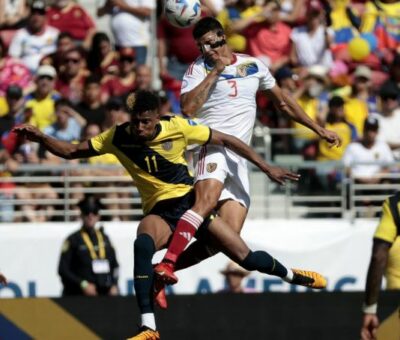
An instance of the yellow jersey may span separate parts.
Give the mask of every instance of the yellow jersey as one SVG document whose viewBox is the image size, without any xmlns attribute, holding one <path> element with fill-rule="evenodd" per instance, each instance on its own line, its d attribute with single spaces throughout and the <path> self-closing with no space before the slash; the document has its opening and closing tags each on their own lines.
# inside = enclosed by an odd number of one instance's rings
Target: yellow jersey
<svg viewBox="0 0 400 340">
<path fill-rule="evenodd" d="M 318 152 L 317 160 L 322 161 L 327 161 L 338 160 L 342 159 L 342 158 L 347 146 L 350 144 L 352 136 L 352 132 L 350 127 L 347 123 L 343 122 L 332 123 L 334 124 L 327 123 L 325 126 L 326 129 L 336 132 L 339 136 L 342 142 L 341 147 L 331 147 L 327 141 L 321 139 L 318 144 L 318 148 L 319 154 Z"/>
<path fill-rule="evenodd" d="M 385 275 L 387 280 L 387 289 L 400 289 L 400 238 L 398 233 L 398 229 L 395 223 L 390 206 L 389 199 L 388 197 L 383 204 L 382 211 L 382 216 L 379 224 L 375 232 L 374 237 L 378 239 L 383 240 L 391 244 Z M 399 201 L 397 201 L 397 209 L 400 209 L 399 205 Z"/>
<path fill-rule="evenodd" d="M 145 215 L 160 201 L 183 196 L 192 190 L 193 178 L 190 173 L 184 155 L 187 146 L 193 144 L 202 145 L 207 143 L 211 136 L 211 129 L 203 125 L 197 125 L 194 121 L 174 116 L 161 117 L 160 122 L 157 126 L 158 132 L 155 138 L 149 141 L 141 142 L 136 141 L 131 131 L 129 122 L 114 127 L 92 138 L 89 142 L 91 146 L 97 153 L 102 154 L 110 153 L 115 155 L 131 176 L 142 198 L 142 207 Z"/>
</svg>

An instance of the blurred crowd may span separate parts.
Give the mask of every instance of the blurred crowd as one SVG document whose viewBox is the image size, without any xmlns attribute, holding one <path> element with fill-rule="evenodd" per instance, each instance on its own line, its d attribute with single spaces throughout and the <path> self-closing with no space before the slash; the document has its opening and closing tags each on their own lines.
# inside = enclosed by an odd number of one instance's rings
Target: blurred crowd
<svg viewBox="0 0 400 340">
<path fill-rule="evenodd" d="M 163 111 L 180 114 L 179 95 L 183 74 L 200 53 L 192 37 L 192 28 L 183 29 L 172 26 L 162 14 L 162 1 L 106 0 L 97 10 L 97 17 L 108 15 L 110 19 L 110 34 L 97 30 L 96 21 L 80 3 L 70 0 L 0 0 L 0 158 L 7 170 L 0 173 L 3 178 L 18 172 L 18 164 L 58 164 L 60 160 L 44 151 L 36 144 L 20 140 L 11 131 L 13 126 L 27 122 L 37 126 L 47 134 L 69 142 L 84 140 L 129 119 L 125 106 L 126 95 L 137 89 L 153 89 L 159 91 Z M 391 0 L 280 0 L 202 0 L 202 16 L 217 16 L 227 32 L 227 42 L 235 52 L 249 54 L 262 60 L 268 66 L 282 88 L 293 96 L 308 115 L 339 134 L 344 142 L 341 148 L 332 149 L 310 132 L 279 114 L 263 94 L 258 96 L 258 125 L 285 129 L 289 134 L 273 136 L 272 154 L 297 154 L 308 160 L 343 160 L 349 165 L 354 161 L 378 160 L 390 161 L 400 158 L 400 2 Z M 60 196 L 49 183 L 23 184 L 0 182 L 0 199 L 12 197 L 24 200 L 39 199 L 55 200 Z M 25 211 L 21 220 L 42 221 L 49 219 L 53 207 L 47 205 L 45 214 L 38 214 L 34 204 L 23 204 L 18 209 Z M 381 166 L 369 167 L 352 170 L 360 176 L 360 181 L 369 182 L 372 174 L 391 170 Z M 324 187 L 328 188 L 339 179 L 336 173 L 320 171 L 317 176 Z M 106 155 L 85 161 L 94 164 L 119 164 L 114 157 Z M 149 52 L 150 43 L 156 38 L 157 44 L 156 61 Z M 152 34 L 151 19 L 154 12 L 157 19 L 157 30 Z M 364 140 L 369 146 L 360 151 L 353 144 Z M 16 220 L 12 213 L 0 216 L 0 220 Z M 118 175 L 122 172 L 103 171 L 98 175 Z M 109 197 L 126 198 L 126 194 L 110 193 Z M 77 201 L 83 197 L 78 190 L 72 198 Z M 112 209 L 123 208 L 114 203 Z"/>
</svg>

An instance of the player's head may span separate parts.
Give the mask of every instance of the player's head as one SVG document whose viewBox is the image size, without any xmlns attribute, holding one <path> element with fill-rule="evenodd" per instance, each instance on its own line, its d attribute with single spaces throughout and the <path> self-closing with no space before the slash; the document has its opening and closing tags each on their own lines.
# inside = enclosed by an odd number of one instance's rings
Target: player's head
<svg viewBox="0 0 400 340">
<path fill-rule="evenodd" d="M 157 127 L 159 123 L 159 110 L 160 104 L 158 95 L 155 92 L 146 90 L 140 90 L 128 96 L 127 101 L 127 107 L 131 117 L 131 130 L 139 140 L 150 140 L 154 138 L 157 132 Z"/>
<path fill-rule="evenodd" d="M 217 19 L 210 17 L 205 17 L 197 22 L 193 30 L 193 37 L 196 41 L 199 48 L 205 58 L 212 60 L 216 55 L 225 53 L 223 49 L 227 47 L 226 42 L 226 37 L 223 28 L 221 24 Z"/>
<path fill-rule="evenodd" d="M 98 198 L 97 198 L 93 196 L 89 195 L 84 197 L 78 204 L 78 206 L 81 212 L 83 224 L 84 229 L 85 228 L 93 228 L 95 225 L 100 219 L 100 210 L 104 208 L 104 207 Z"/>
</svg>

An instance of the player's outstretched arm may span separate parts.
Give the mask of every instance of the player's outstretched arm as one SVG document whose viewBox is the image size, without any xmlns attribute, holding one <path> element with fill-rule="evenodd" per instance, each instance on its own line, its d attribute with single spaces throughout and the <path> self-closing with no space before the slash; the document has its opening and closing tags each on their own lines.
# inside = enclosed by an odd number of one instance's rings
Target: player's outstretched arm
<svg viewBox="0 0 400 340">
<path fill-rule="evenodd" d="M 58 140 L 47 135 L 42 132 L 37 128 L 28 124 L 24 124 L 14 128 L 12 131 L 22 137 L 24 137 L 31 141 L 36 142 L 41 144 L 49 151 L 55 155 L 65 159 L 87 158 L 90 157 L 98 155 L 89 145 L 88 140 L 78 144 L 72 144 L 64 141 Z"/>
<path fill-rule="evenodd" d="M 361 340 L 371 340 L 376 339 L 376 333 L 379 326 L 379 320 L 377 316 L 377 305 L 383 274 L 387 264 L 389 250 L 391 245 L 389 243 L 379 239 L 374 239 L 372 254 L 367 276 L 365 298 L 363 309 L 363 321 L 361 329 Z"/>
<path fill-rule="evenodd" d="M 228 148 L 236 153 L 240 156 L 247 159 L 254 164 L 268 176 L 272 180 L 280 184 L 284 184 L 285 180 L 289 180 L 298 181 L 300 175 L 294 173 L 286 169 L 274 166 L 268 164 L 253 150 L 246 144 L 239 139 L 235 137 L 215 130 L 211 130 L 211 137 L 209 143 L 217 145 L 222 145 Z"/>
<path fill-rule="evenodd" d="M 309 128 L 319 135 L 319 136 L 327 141 L 332 147 L 334 146 L 339 147 L 341 144 L 341 140 L 337 133 L 333 131 L 326 129 L 318 124 L 308 116 L 295 100 L 287 94 L 282 91 L 279 86 L 274 86 L 273 88 L 267 91 L 267 95 L 271 98 L 275 105 L 277 109 L 286 114 L 294 120 L 299 123 Z"/>
</svg>

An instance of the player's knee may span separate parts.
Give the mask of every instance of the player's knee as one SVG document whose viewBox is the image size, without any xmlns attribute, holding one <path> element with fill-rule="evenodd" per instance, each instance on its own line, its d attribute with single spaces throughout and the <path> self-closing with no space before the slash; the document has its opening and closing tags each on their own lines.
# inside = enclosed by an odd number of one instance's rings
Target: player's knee
<svg viewBox="0 0 400 340">
<path fill-rule="evenodd" d="M 134 251 L 135 259 L 140 258 L 146 257 L 147 258 L 152 258 L 155 252 L 155 245 L 153 240 L 151 236 L 147 234 L 139 234 L 134 242 Z"/>
</svg>

